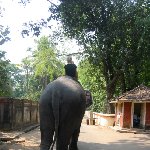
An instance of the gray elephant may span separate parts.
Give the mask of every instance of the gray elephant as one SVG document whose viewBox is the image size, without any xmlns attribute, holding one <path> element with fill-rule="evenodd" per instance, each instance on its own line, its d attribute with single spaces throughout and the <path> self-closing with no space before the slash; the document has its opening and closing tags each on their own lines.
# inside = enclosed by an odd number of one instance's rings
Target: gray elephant
<svg viewBox="0 0 150 150">
<path fill-rule="evenodd" d="M 80 84 L 72 79 L 72 78 L 68 76 L 64 76 L 58 78 L 49 84 L 48 84 L 46 88 L 43 92 L 40 99 L 39 103 L 40 119 L 40 123 L 41 139 L 40 150 L 48 150 L 51 149 L 52 150 L 56 140 L 56 150 L 78 150 L 77 143 L 80 130 L 81 123 L 85 112 L 86 102 L 85 93 L 83 89 Z"/>
</svg>

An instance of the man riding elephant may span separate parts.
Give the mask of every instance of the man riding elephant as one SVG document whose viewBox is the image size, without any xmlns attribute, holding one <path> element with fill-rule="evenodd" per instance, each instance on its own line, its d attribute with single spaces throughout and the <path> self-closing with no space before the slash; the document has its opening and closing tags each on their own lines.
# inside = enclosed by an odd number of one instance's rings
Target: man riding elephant
<svg viewBox="0 0 150 150">
<path fill-rule="evenodd" d="M 77 67 L 74 63 L 71 56 L 68 56 L 67 59 L 67 64 L 64 66 L 65 70 L 65 75 L 72 77 L 73 79 L 79 82 L 78 80 L 78 76 Z"/>
<path fill-rule="evenodd" d="M 68 146 L 69 146 L 69 150 L 78 150 L 77 145 L 78 138 L 80 130 L 82 119 L 84 115 L 86 103 L 85 93 L 81 85 L 71 77 L 67 76 L 63 76 L 58 78 L 49 84 L 48 84 L 46 88 L 43 92 L 40 99 L 39 103 L 40 117 L 41 142 L 40 146 L 40 150 L 49 150 L 50 146 L 52 150 L 55 142 L 56 140 L 56 150 L 68 150 Z"/>
</svg>

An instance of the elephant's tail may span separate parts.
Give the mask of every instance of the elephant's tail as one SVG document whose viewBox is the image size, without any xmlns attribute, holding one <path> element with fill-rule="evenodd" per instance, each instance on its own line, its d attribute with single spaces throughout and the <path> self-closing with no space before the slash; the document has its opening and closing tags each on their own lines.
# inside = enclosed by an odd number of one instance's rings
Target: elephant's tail
<svg viewBox="0 0 150 150">
<path fill-rule="evenodd" d="M 52 104 L 53 112 L 55 120 L 55 132 L 53 142 L 51 146 L 51 150 L 53 150 L 53 148 L 55 143 L 55 141 L 57 145 L 56 139 L 57 140 L 58 135 L 59 121 L 59 109 L 60 97 L 59 99 L 60 95 L 58 91 L 54 91 L 53 95 L 52 96 Z"/>
</svg>

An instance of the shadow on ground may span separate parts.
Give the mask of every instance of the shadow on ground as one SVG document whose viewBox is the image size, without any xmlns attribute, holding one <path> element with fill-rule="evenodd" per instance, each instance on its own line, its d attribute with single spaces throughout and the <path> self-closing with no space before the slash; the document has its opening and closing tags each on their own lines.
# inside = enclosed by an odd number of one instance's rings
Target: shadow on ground
<svg viewBox="0 0 150 150">
<path fill-rule="evenodd" d="M 114 142 L 106 144 L 100 143 L 88 143 L 80 141 L 78 142 L 79 150 L 149 150 L 150 148 L 150 147 L 148 144 L 147 147 L 144 143 L 145 140 L 150 142 L 150 138 L 148 137 L 143 139 L 140 139 L 138 138 L 132 141 L 126 140 L 121 140 Z M 29 142 L 25 144 L 23 143 L 18 143 L 10 144 L 8 143 L 4 145 L 4 146 L 0 148 L 0 150 L 39 150 L 39 143 L 34 145 L 34 143 L 33 145 L 34 138 L 32 142 L 32 138 L 34 137 L 31 137 L 31 143 Z M 29 144 L 33 143 L 32 144 L 32 145 Z"/>
<path fill-rule="evenodd" d="M 115 142 L 111 142 L 106 144 L 102 143 L 88 143 L 80 141 L 79 140 L 78 147 L 79 145 L 79 150 L 150 150 L 150 135 L 146 135 L 148 136 L 144 138 L 139 137 L 135 137 L 132 141 L 128 140 L 119 140 Z M 147 144 L 144 143 L 146 142 Z"/>
<path fill-rule="evenodd" d="M 125 138 L 127 137 L 122 135 L 125 135 L 121 133 L 111 132 L 114 138 L 116 138 L 115 135 L 117 134 L 120 138 L 119 140 L 115 139 L 111 141 L 107 141 L 109 137 L 110 131 L 106 130 L 102 132 L 102 130 L 97 134 L 99 135 L 98 142 L 92 142 L 90 141 L 94 141 L 94 139 L 92 140 L 93 139 L 88 140 L 91 142 L 86 142 L 87 141 L 86 136 L 87 136 L 85 131 L 82 131 L 81 134 L 85 135 L 83 139 L 85 140 L 80 139 L 78 143 L 79 149 L 80 150 L 150 150 L 150 134 L 145 134 L 144 136 L 139 134 L 138 136 L 138 134 L 134 136 L 134 134 L 130 134 L 133 135 L 129 138 Z M 26 139 L 25 142 L 22 142 L 18 143 L 14 141 L 11 142 L 13 143 L 5 143 L 5 145 L 0 145 L 0 150 L 39 150 L 40 138 L 40 134 L 39 129 L 37 129 L 33 132 L 30 132 L 23 135 L 24 138 Z M 91 136 L 91 138 L 96 138 L 94 133 L 94 136 Z M 94 132 L 93 130 L 92 132 Z"/>
</svg>

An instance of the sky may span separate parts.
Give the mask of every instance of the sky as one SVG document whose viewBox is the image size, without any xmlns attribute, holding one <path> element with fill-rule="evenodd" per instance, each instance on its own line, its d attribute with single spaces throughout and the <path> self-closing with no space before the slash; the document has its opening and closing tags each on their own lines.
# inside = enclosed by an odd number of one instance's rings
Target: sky
<svg viewBox="0 0 150 150">
<path fill-rule="evenodd" d="M 23 28 L 23 26 L 22 26 L 24 22 L 35 21 L 35 22 L 41 19 L 42 18 L 47 18 L 49 15 L 48 8 L 49 2 L 46 0 L 33 0 L 24 7 L 23 5 L 18 3 L 19 0 L 0 0 L 0 6 L 5 9 L 4 13 L 3 11 L 3 16 L 4 17 L 0 18 L 0 24 L 7 26 L 10 28 L 10 32 L 9 36 L 11 39 L 11 41 L 9 41 L 0 46 L 0 50 L 6 51 L 6 58 L 10 60 L 13 63 L 20 63 L 22 59 L 29 55 L 29 52 L 27 52 L 28 47 L 29 48 L 34 48 L 36 45 L 34 41 L 35 39 L 37 40 L 42 36 L 44 35 L 47 36 L 51 33 L 50 29 L 47 28 L 43 29 L 41 34 L 39 38 L 38 38 L 31 36 L 24 38 L 22 37 L 21 32 Z M 73 44 L 67 45 L 67 47 L 70 46 L 70 53 L 73 52 L 77 52 L 79 48 L 75 42 L 71 43 Z M 57 2 L 57 0 L 51 0 L 53 3 Z M 56 25 L 56 24 L 57 23 L 53 22 L 55 28 Z"/>
</svg>

